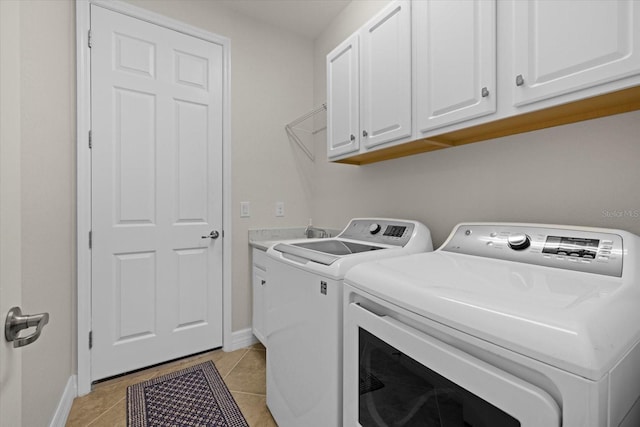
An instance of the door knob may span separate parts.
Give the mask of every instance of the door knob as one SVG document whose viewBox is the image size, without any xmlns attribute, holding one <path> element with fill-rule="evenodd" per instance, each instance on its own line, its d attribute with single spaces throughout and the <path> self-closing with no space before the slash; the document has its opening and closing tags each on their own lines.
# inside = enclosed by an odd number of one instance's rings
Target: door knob
<svg viewBox="0 0 640 427">
<path fill-rule="evenodd" d="M 206 238 L 217 239 L 219 236 L 219 232 L 215 230 L 214 230 L 208 235 L 201 236 L 202 239 L 208 239 Z"/>
<path fill-rule="evenodd" d="M 44 313 L 33 315 L 22 315 L 21 309 L 18 307 L 14 307 L 9 310 L 6 318 L 5 329 L 5 339 L 9 342 L 13 342 L 13 347 L 15 348 L 25 346 L 32 343 L 38 339 L 44 327 L 49 321 L 49 313 Z M 36 327 L 35 332 L 24 337 L 18 337 L 20 331 L 32 327 Z"/>
</svg>

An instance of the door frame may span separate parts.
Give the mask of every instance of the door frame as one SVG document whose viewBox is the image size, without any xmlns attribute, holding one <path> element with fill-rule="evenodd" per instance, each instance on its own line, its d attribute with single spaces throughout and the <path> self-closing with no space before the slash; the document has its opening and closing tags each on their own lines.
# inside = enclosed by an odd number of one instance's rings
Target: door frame
<svg viewBox="0 0 640 427">
<path fill-rule="evenodd" d="M 91 152 L 88 139 L 91 121 L 90 75 L 91 70 L 88 32 L 90 28 L 90 5 L 95 5 L 223 46 L 223 92 L 222 149 L 223 187 L 222 191 L 223 215 L 222 227 L 223 243 L 222 267 L 223 271 L 223 350 L 232 351 L 231 310 L 231 263 L 231 160 L 230 79 L 230 40 L 226 38 L 167 17 L 117 0 L 76 0 L 77 122 L 77 173 L 76 177 L 77 207 L 77 343 L 78 396 L 83 396 L 91 391 L 91 354 L 88 344 L 91 327 L 91 251 L 89 247 L 89 233 L 91 229 Z"/>
</svg>

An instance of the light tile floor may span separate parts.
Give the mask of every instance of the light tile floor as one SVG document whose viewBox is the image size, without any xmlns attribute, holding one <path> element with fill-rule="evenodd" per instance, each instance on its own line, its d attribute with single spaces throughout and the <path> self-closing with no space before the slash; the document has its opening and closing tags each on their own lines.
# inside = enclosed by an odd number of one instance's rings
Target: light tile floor
<svg viewBox="0 0 640 427">
<path fill-rule="evenodd" d="M 227 353 L 217 350 L 178 360 L 96 384 L 89 394 L 75 399 L 67 421 L 66 427 L 83 427 L 87 426 L 98 427 L 126 427 L 126 390 L 128 386 L 200 363 L 212 360 L 227 385 L 249 425 L 253 427 L 277 427 L 266 405 L 266 352 L 263 345 L 257 344 L 251 347 Z"/>
</svg>

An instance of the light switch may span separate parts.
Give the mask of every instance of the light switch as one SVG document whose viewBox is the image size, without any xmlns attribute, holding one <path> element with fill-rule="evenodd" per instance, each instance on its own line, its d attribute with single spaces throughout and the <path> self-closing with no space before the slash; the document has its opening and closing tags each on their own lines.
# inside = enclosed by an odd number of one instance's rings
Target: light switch
<svg viewBox="0 0 640 427">
<path fill-rule="evenodd" d="M 240 217 L 250 217 L 250 202 L 246 201 L 240 203 Z"/>
</svg>

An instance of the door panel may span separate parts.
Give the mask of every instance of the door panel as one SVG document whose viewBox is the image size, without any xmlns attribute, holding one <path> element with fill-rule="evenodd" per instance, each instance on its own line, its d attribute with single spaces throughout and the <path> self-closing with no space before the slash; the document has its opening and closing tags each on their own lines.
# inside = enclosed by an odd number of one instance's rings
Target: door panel
<svg viewBox="0 0 640 427">
<path fill-rule="evenodd" d="M 381 15 L 367 25 L 362 32 L 362 65 L 361 98 L 362 128 L 364 145 L 368 148 L 411 135 L 411 32 L 410 3 L 406 1 L 398 1 L 392 3 Z"/>
<path fill-rule="evenodd" d="M 208 90 L 208 83 L 207 78 L 209 65 L 207 59 L 203 58 L 184 52 L 174 51 L 174 61 L 176 65 L 176 83 L 180 83 L 185 85 L 192 86 L 202 89 Z"/>
<path fill-rule="evenodd" d="M 115 254 L 115 283 L 114 287 L 117 313 L 115 313 L 116 331 L 115 343 L 119 344 L 133 339 L 140 340 L 152 337 L 156 331 L 155 324 L 156 313 L 154 304 L 149 304 L 148 301 L 154 301 L 156 296 L 156 280 L 155 276 L 156 266 L 156 257 L 154 252 L 141 253 Z"/>
<path fill-rule="evenodd" d="M 514 105 L 521 105 L 623 78 L 640 73 L 640 55 L 634 47 L 640 45 L 640 4 L 634 1 L 582 0 L 514 2 L 514 71 L 513 80 L 515 85 L 516 76 L 521 75 L 523 80 L 514 90 Z"/>
<path fill-rule="evenodd" d="M 92 5 L 92 171 L 92 322 L 93 326 L 92 381 L 220 346 L 222 341 L 222 241 L 202 237 L 222 227 L 222 136 L 223 50 L 222 46 Z"/>
<path fill-rule="evenodd" d="M 414 29 L 416 48 L 416 85 L 418 130 L 422 132 L 495 112 L 496 108 L 496 18 L 495 1 L 477 0 L 472 1 L 463 0 L 445 2 L 437 1 L 413 2 Z"/>
<path fill-rule="evenodd" d="M 205 105 L 176 100 L 174 108 L 176 112 L 177 137 L 176 144 L 176 172 L 178 196 L 178 207 L 175 220 L 182 223 L 191 222 L 207 222 L 207 206 L 208 182 L 207 175 L 208 165 L 207 158 L 208 136 L 207 123 L 208 109 Z"/>
<path fill-rule="evenodd" d="M 114 34 L 115 44 L 115 66 L 117 70 L 137 74 L 143 77 L 153 78 L 155 75 L 155 61 L 156 47 L 155 43 L 130 37 L 124 34 Z"/>
<path fill-rule="evenodd" d="M 179 297 L 175 300 L 177 304 L 176 308 L 179 314 L 177 323 L 174 327 L 177 329 L 205 324 L 207 319 L 207 308 L 206 304 L 207 298 L 207 254 L 205 249 L 198 248 L 194 249 L 177 250 L 174 252 L 177 259 L 177 271 L 176 290 Z"/>
<path fill-rule="evenodd" d="M 331 52 L 327 58 L 327 81 L 328 147 L 328 156 L 331 158 L 359 150 L 359 122 L 360 118 L 359 114 L 360 108 L 359 101 L 359 40 L 358 35 L 353 35 Z"/>
<path fill-rule="evenodd" d="M 266 337 L 266 316 L 265 311 L 266 303 L 265 299 L 267 282 L 267 272 L 259 267 L 254 263 L 252 269 L 253 275 L 252 279 L 253 297 L 253 317 L 252 321 L 253 329 L 253 333 L 260 341 L 263 345 L 267 346 Z M 254 249 L 253 251 L 254 255 L 258 249 Z"/>
<path fill-rule="evenodd" d="M 152 224 L 156 223 L 155 176 L 155 156 L 156 146 L 155 123 L 157 118 L 155 108 L 155 96 L 151 94 L 138 92 L 127 89 L 115 88 L 114 92 L 115 100 L 114 123 L 115 162 L 114 171 L 116 182 L 114 203 L 116 207 L 117 220 L 116 224 L 120 225 L 141 224 L 145 223 Z"/>
</svg>

